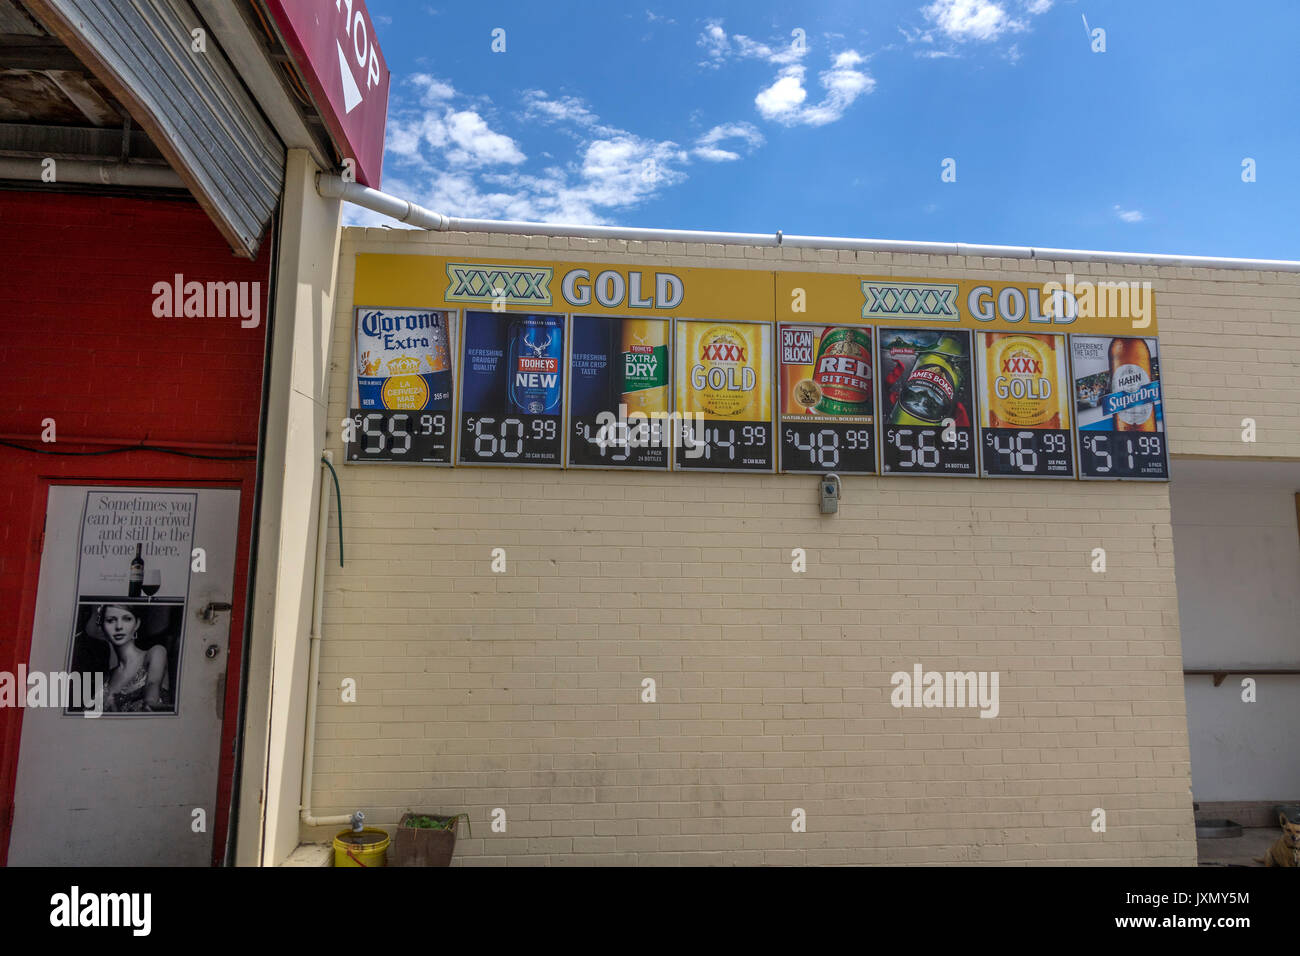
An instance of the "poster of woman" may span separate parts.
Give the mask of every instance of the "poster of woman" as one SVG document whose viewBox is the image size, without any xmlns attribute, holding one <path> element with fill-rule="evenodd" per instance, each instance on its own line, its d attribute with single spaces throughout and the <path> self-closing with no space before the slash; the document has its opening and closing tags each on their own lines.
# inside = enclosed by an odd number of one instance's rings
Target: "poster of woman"
<svg viewBox="0 0 1300 956">
<path fill-rule="evenodd" d="M 190 582 L 196 495 L 191 492 L 136 492 L 126 491 L 88 491 L 79 546 L 75 621 L 68 654 L 68 668 L 72 673 L 99 674 L 103 679 L 103 700 L 97 702 L 105 715 L 177 715 L 179 704 L 177 691 L 184 645 L 186 598 Z M 90 707 L 67 707 L 64 714 L 81 714 Z"/>
</svg>

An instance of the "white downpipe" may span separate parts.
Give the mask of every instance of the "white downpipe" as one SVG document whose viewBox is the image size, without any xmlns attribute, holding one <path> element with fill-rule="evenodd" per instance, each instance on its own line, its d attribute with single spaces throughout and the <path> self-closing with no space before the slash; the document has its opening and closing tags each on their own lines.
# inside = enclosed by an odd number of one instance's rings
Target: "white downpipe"
<svg viewBox="0 0 1300 956">
<path fill-rule="evenodd" d="M 310 827 L 345 825 L 353 823 L 353 816 L 349 814 L 315 817 L 311 813 L 311 785 L 314 767 L 314 748 L 318 692 L 320 643 L 323 612 L 325 566 L 329 508 L 328 481 L 330 476 L 327 466 L 322 462 L 319 467 L 321 477 L 311 626 L 310 635 L 308 694 L 301 790 L 300 818 L 304 825 Z M 323 457 L 332 463 L 332 452 L 324 451 Z"/>
<path fill-rule="evenodd" d="M 781 232 L 758 234 L 470 219 L 445 216 L 389 194 L 323 172 L 317 174 L 317 188 L 321 197 L 342 200 L 427 230 L 524 235 L 767 246 L 937 255 L 1192 267 L 1240 270 L 1300 272 L 1300 261 L 1231 258 L 956 243 L 785 235 Z"/>
<path fill-rule="evenodd" d="M 133 186 L 140 187 L 186 189 L 184 182 L 175 171 L 167 167 L 65 159 L 55 159 L 52 169 L 55 183 Z M 9 157 L 0 157 L 0 179 L 40 181 L 47 170 L 43 160 Z"/>
</svg>

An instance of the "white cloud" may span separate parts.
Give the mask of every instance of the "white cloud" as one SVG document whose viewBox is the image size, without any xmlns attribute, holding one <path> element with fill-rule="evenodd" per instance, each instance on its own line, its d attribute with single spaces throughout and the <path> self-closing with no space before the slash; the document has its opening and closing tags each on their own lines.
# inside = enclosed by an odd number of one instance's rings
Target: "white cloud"
<svg viewBox="0 0 1300 956">
<path fill-rule="evenodd" d="M 696 145 L 692 152 L 694 156 L 709 162 L 721 162 L 734 161 L 741 158 L 741 153 L 721 148 L 719 144 L 727 140 L 738 139 L 743 141 L 747 153 L 763 144 L 764 139 L 757 129 L 749 123 L 732 123 L 715 126 L 697 139 Z"/>
<path fill-rule="evenodd" d="M 959 42 L 971 40 L 986 41 L 995 40 L 1008 31 L 1017 31 L 1025 29 L 1025 23 L 1011 17 L 1000 3 L 993 0 L 935 0 L 921 11 L 944 35 Z"/>
<path fill-rule="evenodd" d="M 542 90 L 527 90 L 521 95 L 522 111 L 515 118 L 552 127 L 578 141 L 569 162 L 529 161 L 517 140 L 493 127 L 491 103 L 484 98 L 467 98 L 449 85 L 426 75 L 416 75 L 405 86 L 415 94 L 404 103 L 397 98 L 389 121 L 385 189 L 445 214 L 462 217 L 604 224 L 615 211 L 632 208 L 685 179 L 692 153 L 674 142 L 647 138 L 604 124 L 583 100 L 570 96 L 553 97 Z M 747 123 L 716 127 L 701 138 L 703 147 L 717 149 L 719 143 L 732 138 L 751 146 L 762 139 Z M 385 220 L 352 211 L 349 223 L 384 224 Z"/>
<path fill-rule="evenodd" d="M 1120 205 L 1116 204 L 1113 208 L 1118 218 L 1124 222 L 1129 223 L 1135 223 L 1143 221 L 1144 217 L 1143 213 L 1139 210 L 1123 210 Z"/>
<path fill-rule="evenodd" d="M 1023 0 L 1026 11 L 1032 15 L 1038 15 L 1044 13 L 1052 7 L 1054 0 Z"/>
<path fill-rule="evenodd" d="M 827 92 L 821 102 L 811 106 L 805 105 L 808 95 L 805 84 L 807 70 L 803 61 L 809 49 L 802 37 L 785 45 L 769 45 L 740 34 L 728 35 L 719 20 L 710 20 L 698 41 L 710 58 L 704 65 L 716 68 L 729 58 L 762 60 L 780 68 L 774 80 L 756 94 L 754 102 L 759 113 L 764 119 L 788 125 L 822 125 L 838 120 L 859 95 L 873 91 L 876 82 L 865 71 L 857 69 L 866 59 L 854 50 L 843 51 L 833 58 L 831 67 L 819 74 L 819 82 Z M 715 162 L 734 158 L 726 150 L 719 150 Z"/>
<path fill-rule="evenodd" d="M 807 49 L 806 41 L 796 42 L 793 37 L 788 44 L 771 46 L 741 34 L 727 35 L 720 20 L 709 20 L 697 43 L 704 48 L 709 58 L 703 65 L 717 68 L 729 57 L 744 59 L 748 58 L 761 59 L 773 64 L 783 66 L 799 62 L 806 55 Z"/>
<path fill-rule="evenodd" d="M 755 98 L 755 103 L 760 113 L 765 119 L 783 121 L 791 117 L 806 98 L 807 94 L 803 87 L 804 67 L 788 67 L 772 85 L 760 91 Z"/>
<path fill-rule="evenodd" d="M 755 103 L 763 118 L 791 126 L 800 125 L 821 126 L 838 120 L 860 95 L 874 91 L 875 80 L 866 73 L 856 68 L 864 62 L 864 58 L 854 50 L 839 53 L 834 59 L 831 68 L 819 74 L 820 85 L 827 91 L 821 102 L 810 106 L 803 105 L 808 95 L 804 87 L 805 68 L 801 64 L 784 68 L 779 78 L 755 97 Z"/>
</svg>

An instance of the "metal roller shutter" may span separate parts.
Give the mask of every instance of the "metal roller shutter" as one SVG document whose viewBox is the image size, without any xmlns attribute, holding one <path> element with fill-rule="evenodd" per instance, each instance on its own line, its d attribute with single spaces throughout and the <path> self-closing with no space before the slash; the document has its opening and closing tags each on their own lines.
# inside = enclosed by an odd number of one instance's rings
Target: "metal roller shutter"
<svg viewBox="0 0 1300 956">
<path fill-rule="evenodd" d="M 28 6 L 86 63 L 127 108 L 183 179 L 238 254 L 254 257 L 283 189 L 285 150 L 188 0 L 28 0 Z M 204 28 L 206 52 L 192 52 L 193 32 Z"/>
</svg>

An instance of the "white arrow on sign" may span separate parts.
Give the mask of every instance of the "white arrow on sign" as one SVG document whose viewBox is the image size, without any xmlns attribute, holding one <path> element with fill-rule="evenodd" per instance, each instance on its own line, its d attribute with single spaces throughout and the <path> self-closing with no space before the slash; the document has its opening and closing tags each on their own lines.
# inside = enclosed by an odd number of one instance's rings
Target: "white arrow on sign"
<svg viewBox="0 0 1300 956">
<path fill-rule="evenodd" d="M 349 113 L 361 102 L 363 97 L 349 65 L 341 44 L 336 39 L 336 47 L 338 55 L 344 99 L 345 112 Z"/>
</svg>

